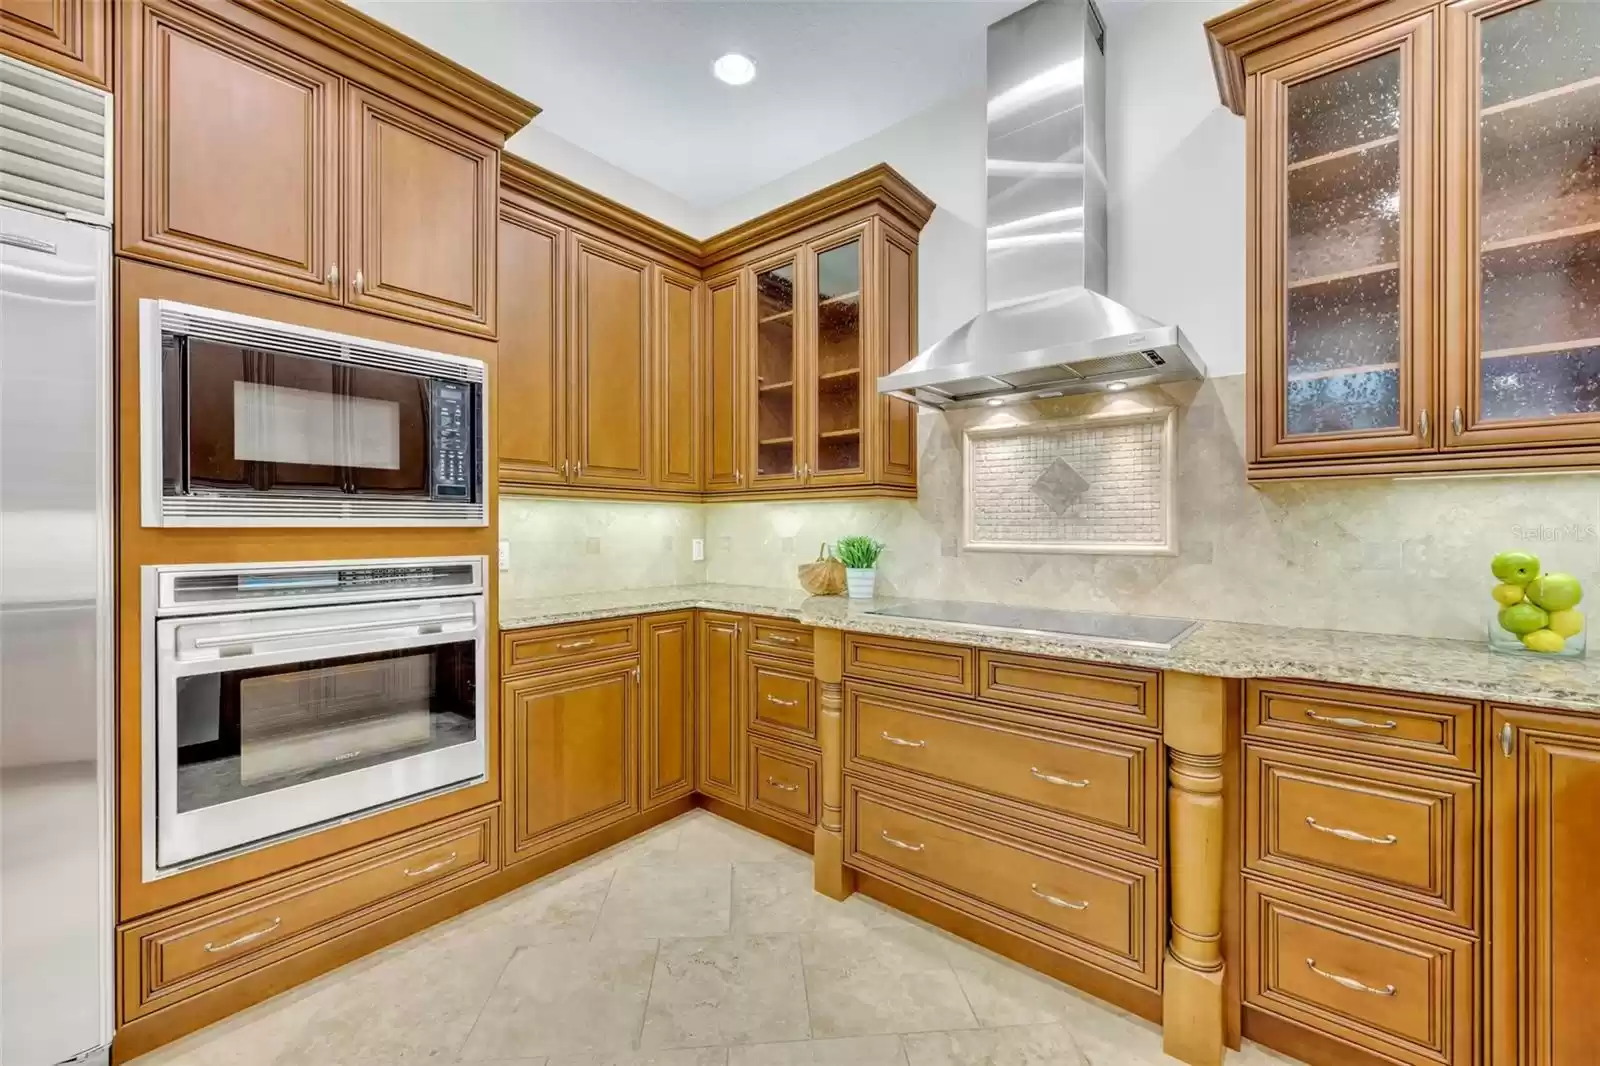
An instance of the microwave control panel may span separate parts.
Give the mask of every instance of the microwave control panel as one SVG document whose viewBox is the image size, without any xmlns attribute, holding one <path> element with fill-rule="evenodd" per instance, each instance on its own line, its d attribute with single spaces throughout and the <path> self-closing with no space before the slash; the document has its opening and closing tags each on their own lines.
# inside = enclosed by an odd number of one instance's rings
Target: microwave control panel
<svg viewBox="0 0 1600 1066">
<path fill-rule="evenodd" d="M 476 472 L 476 449 L 474 445 L 474 387 L 469 383 L 438 379 L 430 381 L 430 413 L 432 428 L 430 489 L 432 498 L 471 501 L 475 495 L 473 485 Z"/>
</svg>

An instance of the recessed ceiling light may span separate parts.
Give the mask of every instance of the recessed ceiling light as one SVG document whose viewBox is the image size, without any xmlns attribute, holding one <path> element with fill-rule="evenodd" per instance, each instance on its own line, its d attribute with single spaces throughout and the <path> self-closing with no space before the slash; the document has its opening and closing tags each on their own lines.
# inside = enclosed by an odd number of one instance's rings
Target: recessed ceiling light
<svg viewBox="0 0 1600 1066">
<path fill-rule="evenodd" d="M 1000 398 L 990 398 L 985 402 L 990 406 L 999 406 L 1003 404 L 1004 400 Z"/>
<path fill-rule="evenodd" d="M 1127 382 L 1120 381 L 1109 382 L 1106 387 L 1107 391 L 1116 392 L 1124 391 L 1129 387 Z"/>
<path fill-rule="evenodd" d="M 738 53 L 729 53 L 722 56 L 715 61 L 712 68 L 715 77 L 725 83 L 736 86 L 746 84 L 753 80 L 756 74 L 756 64 L 748 57 Z"/>
</svg>

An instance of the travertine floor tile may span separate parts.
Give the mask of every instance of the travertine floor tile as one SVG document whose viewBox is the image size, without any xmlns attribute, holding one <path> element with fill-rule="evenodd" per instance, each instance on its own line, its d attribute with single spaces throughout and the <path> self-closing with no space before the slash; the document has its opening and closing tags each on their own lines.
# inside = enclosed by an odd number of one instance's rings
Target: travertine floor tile
<svg viewBox="0 0 1600 1066">
<path fill-rule="evenodd" d="M 1058 1024 L 1048 1024 L 932 1033 L 912 1034 L 903 1038 L 909 1066 L 1086 1066 L 1087 1061 L 1079 1050 L 1067 1028 Z"/>
<path fill-rule="evenodd" d="M 733 866 L 732 931 L 748 933 L 796 933 L 833 930 L 842 931 L 905 923 L 902 917 L 858 894 L 843 901 L 835 901 L 814 891 L 814 873 L 809 864 L 801 865 L 781 862 L 736 862 Z"/>
<path fill-rule="evenodd" d="M 882 1035 L 750 1045 L 730 1048 L 728 1066 L 907 1066 L 899 1035 Z"/>
<path fill-rule="evenodd" d="M 546 1066 L 726 1066 L 729 1049 L 722 1047 L 667 1049 L 609 1054 L 585 1054 L 553 1057 L 548 1060 Z"/>
<path fill-rule="evenodd" d="M 716 817 L 709 816 L 693 820 L 684 825 L 679 833 L 677 853 L 679 860 L 720 860 L 732 862 L 785 862 L 793 866 L 810 868 L 810 856 L 772 839 Z"/>
<path fill-rule="evenodd" d="M 953 970 L 928 932 L 911 926 L 805 934 L 801 941 L 813 1035 L 818 1038 L 955 1029 L 976 1026 L 976 1021 Z"/>
<path fill-rule="evenodd" d="M 807 1038 L 810 1032 L 799 947 L 794 937 L 777 935 L 673 940 L 662 944 L 657 960 L 641 1043 L 642 1048 L 716 1046 Z"/>
<path fill-rule="evenodd" d="M 708 861 L 694 864 L 630 865 L 617 868 L 594 931 L 597 938 L 616 939 L 701 937 L 727 934 L 730 922 L 731 865 L 725 861 Z"/>
</svg>

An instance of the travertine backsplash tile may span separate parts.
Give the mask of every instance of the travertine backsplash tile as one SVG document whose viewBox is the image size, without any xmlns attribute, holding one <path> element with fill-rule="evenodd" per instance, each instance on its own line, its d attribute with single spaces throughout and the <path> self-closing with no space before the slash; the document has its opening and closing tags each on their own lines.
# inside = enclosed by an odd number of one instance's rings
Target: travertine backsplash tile
<svg viewBox="0 0 1600 1066">
<path fill-rule="evenodd" d="M 501 576 L 503 598 L 703 582 L 795 587 L 795 565 L 815 557 L 818 544 L 851 533 L 869 533 L 890 545 L 880 565 L 880 590 L 894 595 L 1010 602 L 1345 630 L 1472 638 L 1482 636 L 1489 586 L 1488 561 L 1499 549 L 1524 548 L 1600 590 L 1600 478 L 1593 475 L 1403 480 L 1352 480 L 1250 487 L 1243 478 L 1244 380 L 1240 375 L 1144 396 L 1072 397 L 1033 407 L 922 416 L 919 500 L 809 503 L 655 504 L 504 499 L 501 506 L 501 537 L 512 540 L 513 571 Z M 1049 556 L 961 551 L 960 428 L 965 425 L 1172 405 L 1179 406 L 1176 497 L 1179 552 L 1176 556 Z M 690 563 L 689 540 L 705 537 L 708 561 Z"/>
</svg>

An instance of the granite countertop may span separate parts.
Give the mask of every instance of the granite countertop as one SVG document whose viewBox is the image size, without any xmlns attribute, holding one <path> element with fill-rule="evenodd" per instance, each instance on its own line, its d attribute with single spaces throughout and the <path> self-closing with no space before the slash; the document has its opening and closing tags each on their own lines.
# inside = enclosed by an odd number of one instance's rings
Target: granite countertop
<svg viewBox="0 0 1600 1066">
<path fill-rule="evenodd" d="M 868 614 L 869 610 L 910 602 L 896 597 L 854 602 L 843 597 L 811 597 L 801 591 L 749 586 L 702 584 L 500 601 L 501 627 L 508 630 L 644 613 L 695 608 L 764 615 L 820 627 L 968 644 L 985 648 L 1224 677 L 1281 677 L 1370 686 L 1433 695 L 1509 702 L 1548 708 L 1600 712 L 1600 663 L 1594 656 L 1578 660 L 1538 660 L 1494 653 L 1478 642 L 1204 621 L 1172 650 L 1112 645 L 1029 631 Z"/>
</svg>

